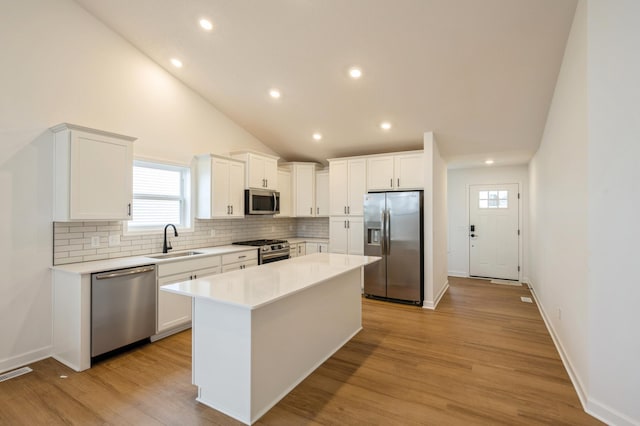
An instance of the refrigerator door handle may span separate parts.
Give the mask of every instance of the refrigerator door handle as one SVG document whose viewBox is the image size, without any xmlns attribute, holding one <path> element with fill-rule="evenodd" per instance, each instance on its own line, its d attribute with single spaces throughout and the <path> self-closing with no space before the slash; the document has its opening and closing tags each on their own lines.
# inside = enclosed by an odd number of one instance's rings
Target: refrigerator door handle
<svg viewBox="0 0 640 426">
<path fill-rule="evenodd" d="M 387 240 L 386 219 L 386 211 L 382 209 L 381 214 L 382 235 L 381 238 L 381 254 L 386 256 L 387 252 Z"/>
<path fill-rule="evenodd" d="M 389 255 L 391 250 L 391 245 L 390 232 L 391 234 L 390 227 L 390 213 L 388 209 L 387 209 L 385 214 L 386 218 L 385 228 L 386 234 L 385 250 L 387 255 Z"/>
</svg>

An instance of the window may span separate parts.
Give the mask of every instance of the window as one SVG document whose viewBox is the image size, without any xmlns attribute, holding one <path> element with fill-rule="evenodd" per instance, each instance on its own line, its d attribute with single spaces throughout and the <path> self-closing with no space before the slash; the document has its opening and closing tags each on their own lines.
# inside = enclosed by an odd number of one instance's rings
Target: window
<svg viewBox="0 0 640 426">
<path fill-rule="evenodd" d="M 508 191 L 504 190 L 495 191 L 479 191 L 479 208 L 483 209 L 490 208 L 508 208 Z"/>
<path fill-rule="evenodd" d="M 133 199 L 132 212 L 133 220 L 128 223 L 128 230 L 138 231 L 156 229 L 171 223 L 183 228 L 190 226 L 190 211 L 189 207 L 190 183 L 190 168 L 146 161 L 134 161 L 133 174 Z"/>
</svg>

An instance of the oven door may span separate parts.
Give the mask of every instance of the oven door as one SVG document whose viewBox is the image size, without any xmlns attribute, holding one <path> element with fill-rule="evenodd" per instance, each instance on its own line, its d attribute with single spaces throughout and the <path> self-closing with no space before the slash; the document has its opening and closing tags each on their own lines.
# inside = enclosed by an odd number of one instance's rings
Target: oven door
<svg viewBox="0 0 640 426">
<path fill-rule="evenodd" d="M 273 215 L 279 213 L 280 199 L 280 193 L 275 191 L 248 189 L 245 192 L 245 214 L 255 215 L 260 214 L 264 214 Z"/>
<path fill-rule="evenodd" d="M 289 254 L 289 249 L 287 248 L 286 252 L 284 251 L 271 252 L 265 253 L 261 253 L 260 260 L 260 264 L 265 264 L 279 261 L 289 259 L 290 255 Z"/>
</svg>

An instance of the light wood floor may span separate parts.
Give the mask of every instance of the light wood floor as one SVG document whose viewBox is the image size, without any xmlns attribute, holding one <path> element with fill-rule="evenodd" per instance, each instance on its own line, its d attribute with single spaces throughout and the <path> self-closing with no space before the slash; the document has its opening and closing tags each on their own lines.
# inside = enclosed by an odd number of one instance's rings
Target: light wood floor
<svg viewBox="0 0 640 426">
<path fill-rule="evenodd" d="M 363 299 L 363 330 L 256 423 L 266 425 L 372 425 L 566 424 L 585 425 L 600 423 L 583 412 L 576 394 L 535 305 L 522 303 L 519 298 L 530 293 L 525 287 L 490 284 L 486 281 L 450 278 L 451 287 L 436 311 Z M 76 424 L 153 425 L 235 425 L 240 423 L 195 401 L 196 389 L 191 384 L 191 333 L 187 331 L 103 361 L 86 372 L 76 373 L 51 359 L 32 364 L 33 372 L 0 384 L 0 425 Z"/>
</svg>

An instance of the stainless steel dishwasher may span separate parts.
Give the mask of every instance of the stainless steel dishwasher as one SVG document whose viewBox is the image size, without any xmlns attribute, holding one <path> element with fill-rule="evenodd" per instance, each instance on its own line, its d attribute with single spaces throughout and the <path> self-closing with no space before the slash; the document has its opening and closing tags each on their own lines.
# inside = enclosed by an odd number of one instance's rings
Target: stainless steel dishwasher
<svg viewBox="0 0 640 426">
<path fill-rule="evenodd" d="M 156 323 L 156 279 L 155 264 L 138 267 L 104 272 L 92 274 L 91 285 L 91 356 L 94 357 L 149 337 L 155 333 Z"/>
</svg>

